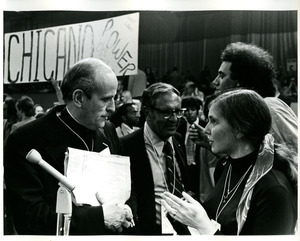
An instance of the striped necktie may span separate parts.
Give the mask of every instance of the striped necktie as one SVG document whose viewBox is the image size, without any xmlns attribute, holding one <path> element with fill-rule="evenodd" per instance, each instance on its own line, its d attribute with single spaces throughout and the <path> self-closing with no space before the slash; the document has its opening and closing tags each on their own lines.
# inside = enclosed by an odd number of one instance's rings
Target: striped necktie
<svg viewBox="0 0 300 241">
<path fill-rule="evenodd" d="M 184 187 L 180 179 L 179 169 L 176 166 L 175 160 L 173 158 L 173 151 L 170 142 L 166 141 L 163 148 L 163 152 L 165 155 L 167 171 L 167 181 L 169 192 L 170 192 L 177 196 L 181 198 L 182 196 L 182 191 L 184 191 Z"/>
<path fill-rule="evenodd" d="M 169 191 L 175 195 L 180 198 L 182 198 L 182 191 L 184 191 L 184 186 L 181 181 L 180 178 L 180 172 L 179 167 L 175 160 L 173 158 L 173 150 L 170 143 L 167 140 L 164 145 L 163 152 L 165 155 L 167 171 L 167 182 Z M 179 235 L 190 235 L 190 233 L 187 226 L 179 222 L 174 219 L 168 214 L 167 213 L 167 217 L 175 230 Z"/>
</svg>

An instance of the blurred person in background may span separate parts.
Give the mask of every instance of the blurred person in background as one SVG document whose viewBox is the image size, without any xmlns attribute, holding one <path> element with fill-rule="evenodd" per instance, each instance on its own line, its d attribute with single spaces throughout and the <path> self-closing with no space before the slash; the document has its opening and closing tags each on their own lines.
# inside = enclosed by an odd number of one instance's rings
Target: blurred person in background
<svg viewBox="0 0 300 241">
<path fill-rule="evenodd" d="M 182 95 L 180 96 L 183 98 L 187 96 L 195 96 L 199 98 L 203 103 L 204 99 L 204 93 L 198 89 L 195 83 L 191 81 L 189 81 L 185 83 Z"/>
<path fill-rule="evenodd" d="M 12 125 L 12 127 L 11 132 L 12 132 L 16 129 L 36 119 L 35 116 L 34 102 L 33 101 L 29 96 L 22 96 L 21 98 L 17 100 L 16 104 L 16 108 L 19 121 L 16 123 Z"/>
<path fill-rule="evenodd" d="M 117 110 L 120 121 L 121 122 L 120 126 L 117 127 L 116 130 L 118 137 L 121 137 L 129 134 L 139 129 L 139 121 L 140 115 L 139 110 L 137 105 L 133 103 L 127 103 L 125 104 L 124 104 Z"/>
<path fill-rule="evenodd" d="M 34 108 L 35 110 L 35 117 L 37 117 L 37 115 L 45 113 L 44 112 L 44 108 L 39 104 L 35 104 Z"/>
<path fill-rule="evenodd" d="M 16 123 L 19 119 L 17 113 L 16 104 L 16 100 L 11 98 L 7 99 L 6 99 L 3 105 L 3 136 L 4 146 L 9 134 L 11 133 L 12 125 Z"/>
<path fill-rule="evenodd" d="M 150 68 L 149 66 L 145 68 L 145 72 L 147 80 L 147 87 L 148 87 L 156 82 L 156 77 L 151 67 Z"/>
<path fill-rule="evenodd" d="M 192 184 L 193 190 L 195 194 L 196 199 L 202 202 L 204 201 L 214 186 L 213 173 L 219 156 L 216 155 L 209 150 L 209 148 L 205 148 L 198 144 L 193 142 L 193 136 L 190 135 L 190 130 L 194 128 L 195 125 L 199 126 L 203 128 L 207 125 L 207 121 L 201 118 L 204 106 L 202 101 L 199 98 L 192 96 L 182 98 L 182 107 L 186 109 L 184 116 L 185 118 L 180 119 L 180 124 L 177 130 L 184 138 L 186 147 L 187 156 L 188 164 L 190 160 L 194 160 L 195 164 L 193 165 L 187 165 L 191 172 L 192 170 L 191 176 L 194 176 Z"/>
</svg>

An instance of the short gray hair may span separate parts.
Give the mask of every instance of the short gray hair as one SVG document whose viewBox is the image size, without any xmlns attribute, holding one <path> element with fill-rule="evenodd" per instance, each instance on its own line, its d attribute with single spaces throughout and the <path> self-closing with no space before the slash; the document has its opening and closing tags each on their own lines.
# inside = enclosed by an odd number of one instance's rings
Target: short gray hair
<svg viewBox="0 0 300 241">
<path fill-rule="evenodd" d="M 169 84 L 161 82 L 157 82 L 159 83 L 155 83 L 148 87 L 143 93 L 141 103 L 142 101 L 142 108 L 148 107 L 149 108 L 154 107 L 155 105 L 155 103 L 159 96 L 160 96 L 167 93 L 174 93 L 179 96 L 180 96 L 180 93 L 176 88 Z"/>
</svg>

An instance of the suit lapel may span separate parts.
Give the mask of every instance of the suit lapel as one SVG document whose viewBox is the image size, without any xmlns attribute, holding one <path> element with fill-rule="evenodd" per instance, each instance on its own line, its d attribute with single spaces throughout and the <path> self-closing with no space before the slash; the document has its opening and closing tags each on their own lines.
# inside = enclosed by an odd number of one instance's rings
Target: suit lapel
<svg viewBox="0 0 300 241">
<path fill-rule="evenodd" d="M 173 143 L 175 152 L 176 160 L 179 162 L 177 163 L 182 163 L 183 165 L 185 164 L 185 160 L 184 153 L 182 148 L 183 148 L 180 143 L 176 140 L 177 139 L 173 137 L 172 140 L 173 138 Z"/>
<path fill-rule="evenodd" d="M 189 179 L 187 172 L 186 162 L 186 158 L 184 150 L 185 150 L 177 140 L 174 136 L 173 138 L 173 145 L 174 147 L 176 160 L 179 166 L 183 183 L 184 183 L 184 185 L 187 189 L 190 185 Z"/>
<path fill-rule="evenodd" d="M 110 141 L 107 138 L 105 134 L 105 131 L 100 129 L 99 130 L 98 128 L 97 133 L 95 137 L 95 151 L 100 152 L 106 148 L 106 147 L 110 147 L 111 145 Z"/>
<path fill-rule="evenodd" d="M 139 166 L 140 168 L 145 170 L 145 175 L 151 177 L 152 182 L 153 182 L 153 178 L 151 166 L 150 161 L 148 157 L 145 145 L 144 134 L 144 129 L 143 129 L 138 133 L 137 144 L 136 149 L 139 150 L 140 165 Z"/>
<path fill-rule="evenodd" d="M 133 159 L 131 164 L 132 166 L 133 172 L 135 175 L 136 181 L 136 185 L 140 186 L 141 190 L 147 189 L 148 190 L 154 190 L 153 176 L 150 161 L 148 157 L 145 145 L 144 136 L 144 129 L 142 128 L 138 130 L 137 130 L 135 134 L 134 141 L 130 142 L 130 146 L 128 148 L 132 151 L 130 151 Z"/>
</svg>

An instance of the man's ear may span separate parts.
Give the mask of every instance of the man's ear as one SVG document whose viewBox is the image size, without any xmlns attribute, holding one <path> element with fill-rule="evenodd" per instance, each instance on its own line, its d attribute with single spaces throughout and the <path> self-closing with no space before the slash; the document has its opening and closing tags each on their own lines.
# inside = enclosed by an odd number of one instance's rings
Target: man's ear
<svg viewBox="0 0 300 241">
<path fill-rule="evenodd" d="M 73 93 L 73 102 L 74 102 L 76 106 L 81 107 L 83 102 L 84 94 L 82 90 L 78 89 L 76 89 Z"/>
<path fill-rule="evenodd" d="M 126 118 L 127 120 L 126 116 L 121 116 L 123 122 L 126 122 Z"/>
</svg>

